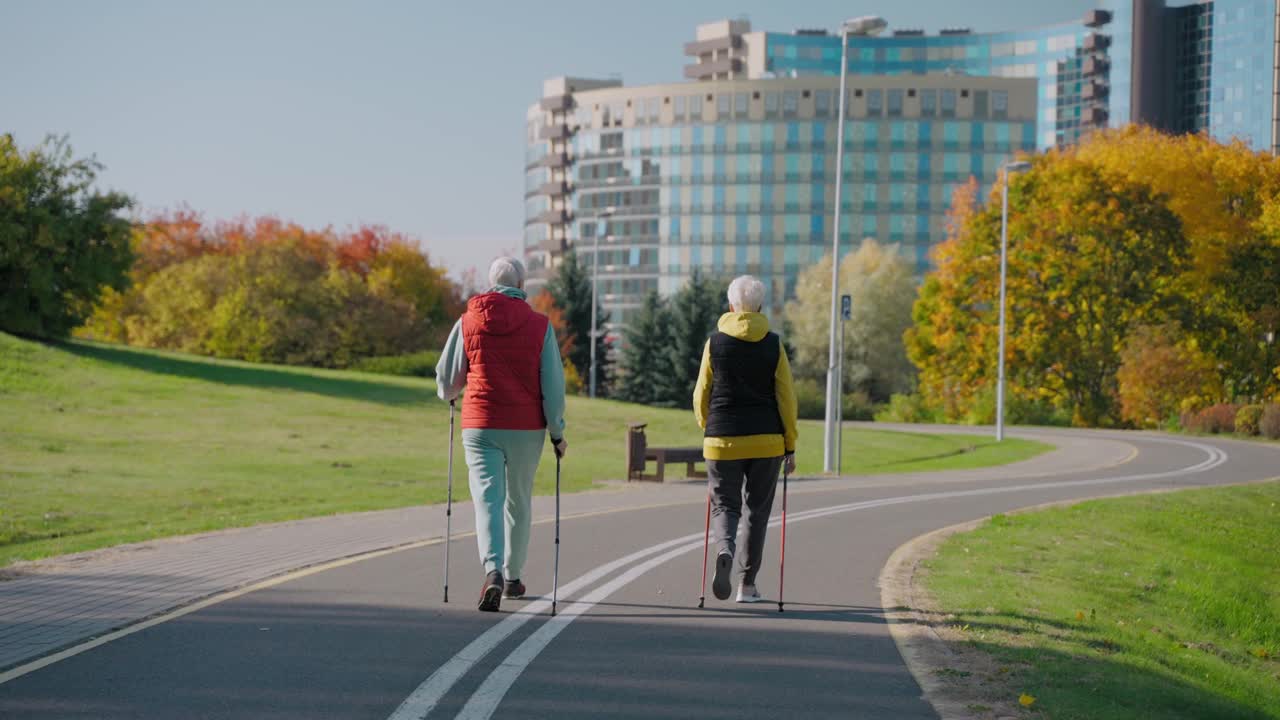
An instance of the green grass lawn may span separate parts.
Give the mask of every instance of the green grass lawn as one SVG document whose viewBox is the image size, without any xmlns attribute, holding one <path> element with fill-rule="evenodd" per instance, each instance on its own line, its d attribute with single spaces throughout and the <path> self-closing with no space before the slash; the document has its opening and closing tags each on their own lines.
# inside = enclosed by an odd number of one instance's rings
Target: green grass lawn
<svg viewBox="0 0 1280 720">
<path fill-rule="evenodd" d="M 170 535 L 320 515 L 444 502 L 449 406 L 435 398 L 435 384 L 429 380 L 218 361 L 191 356 L 77 342 L 53 347 L 0 335 L 0 564 Z M 572 397 L 568 407 L 570 453 L 565 463 L 563 487 L 570 492 L 624 477 L 625 423 L 645 421 L 651 445 L 698 445 L 701 436 L 690 412 Z M 1014 440 L 998 446 L 982 438 L 847 430 L 844 435 L 845 473 L 892 472 L 992 465 L 1027 458 L 1047 449 L 1041 444 Z M 804 423 L 798 459 L 801 473 L 817 473 L 821 467 L 821 426 Z M 537 492 L 554 491 L 554 460 L 548 447 L 538 474 Z M 469 497 L 459 435 L 454 498 Z"/>
<path fill-rule="evenodd" d="M 1048 718 L 1234 720 L 1280 716 L 1280 482 L 1257 485 L 1093 501 L 1070 507 L 995 518 L 975 531 L 951 537 L 929 564 L 927 584 L 942 612 L 956 614 L 948 623 L 998 665 L 998 677 L 982 678 L 999 698 L 1017 698 L 1024 692 L 1037 699 L 1024 715 Z"/>
</svg>

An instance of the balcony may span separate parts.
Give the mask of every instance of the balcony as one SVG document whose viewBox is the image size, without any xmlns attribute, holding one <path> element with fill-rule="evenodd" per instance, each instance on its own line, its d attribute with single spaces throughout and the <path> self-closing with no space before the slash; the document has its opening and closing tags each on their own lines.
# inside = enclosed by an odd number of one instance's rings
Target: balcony
<svg viewBox="0 0 1280 720">
<path fill-rule="evenodd" d="M 1081 124 L 1094 127 L 1102 127 L 1106 125 L 1108 118 L 1108 113 L 1106 109 L 1101 107 L 1091 107 L 1084 110 L 1081 117 Z"/>
<path fill-rule="evenodd" d="M 571 164 L 572 160 L 566 155 L 561 153 L 547 155 L 542 161 L 542 166 L 554 169 L 564 168 Z"/>
<path fill-rule="evenodd" d="M 1082 98 L 1086 100 L 1103 99 L 1109 94 L 1109 89 L 1107 85 L 1095 81 L 1084 83 L 1082 90 Z"/>
<path fill-rule="evenodd" d="M 530 196 L 537 196 L 541 195 L 555 197 L 566 195 L 569 191 L 568 183 L 561 181 L 549 181 L 540 185 L 527 195 Z"/>
<path fill-rule="evenodd" d="M 1110 67 L 1108 59 L 1104 57 L 1090 56 L 1085 58 L 1082 64 L 1082 73 L 1085 77 L 1105 74 Z"/>
<path fill-rule="evenodd" d="M 1112 12 L 1101 9 L 1095 9 L 1087 12 L 1083 24 L 1088 27 L 1097 28 L 1107 25 L 1112 21 Z"/>
<path fill-rule="evenodd" d="M 572 135 L 572 131 L 565 125 L 556 124 L 544 126 L 539 130 L 539 140 L 562 140 L 566 139 Z"/>
<path fill-rule="evenodd" d="M 1084 40 L 1083 49 L 1089 52 L 1104 51 L 1110 46 L 1111 40 L 1109 36 L 1096 33 L 1090 33 Z"/>
<path fill-rule="evenodd" d="M 702 41 L 687 42 L 684 46 L 684 55 L 697 57 L 707 53 L 713 53 L 723 50 L 736 49 L 742 46 L 742 36 L 734 34 L 723 36 Z"/>
<path fill-rule="evenodd" d="M 561 95 L 545 97 L 540 100 L 540 107 L 544 110 L 554 112 L 564 111 L 573 107 L 573 95 Z"/>
<path fill-rule="evenodd" d="M 533 224 L 544 223 L 554 225 L 563 224 L 568 223 L 571 218 L 570 214 L 567 210 L 561 209 L 548 210 L 526 221 L 526 224 Z"/>
<path fill-rule="evenodd" d="M 737 58 L 725 58 L 684 66 L 684 78 L 698 80 L 708 79 L 720 74 L 729 74 L 741 72 L 742 68 L 742 61 Z"/>
</svg>

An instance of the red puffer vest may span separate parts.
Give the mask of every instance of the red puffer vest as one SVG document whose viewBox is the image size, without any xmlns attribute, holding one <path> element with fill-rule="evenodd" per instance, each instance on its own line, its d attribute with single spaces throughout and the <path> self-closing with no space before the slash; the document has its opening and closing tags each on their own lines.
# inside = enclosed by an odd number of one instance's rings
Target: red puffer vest
<svg viewBox="0 0 1280 720">
<path fill-rule="evenodd" d="M 467 382 L 461 419 L 463 429 L 539 430 L 547 428 L 543 412 L 540 373 L 541 355 L 548 326 L 548 318 L 532 309 L 526 301 L 504 295 L 497 291 L 471 297 L 462 320 L 463 341 L 468 364 Z"/>
</svg>

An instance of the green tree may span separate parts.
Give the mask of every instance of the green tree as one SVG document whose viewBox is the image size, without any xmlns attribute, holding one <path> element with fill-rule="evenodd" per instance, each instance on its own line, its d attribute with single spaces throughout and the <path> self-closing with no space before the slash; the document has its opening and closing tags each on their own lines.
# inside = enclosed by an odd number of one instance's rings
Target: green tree
<svg viewBox="0 0 1280 720">
<path fill-rule="evenodd" d="M 10 134 L 0 136 L 0 328 L 15 333 L 48 338 L 63 337 L 89 317 L 105 289 L 124 290 L 133 256 L 130 245 L 130 222 L 121 214 L 133 204 L 124 194 L 99 192 L 92 187 L 102 166 L 93 159 L 74 159 L 68 140 L 51 138 L 30 152 L 21 152 Z"/>
<path fill-rule="evenodd" d="M 667 349 L 670 370 L 661 379 L 657 390 L 658 402 L 677 407 L 690 408 L 692 404 L 692 392 L 697 379 L 705 344 L 721 315 L 729 309 L 726 295 L 728 283 L 713 279 L 695 270 L 688 281 L 670 300 L 670 320 L 668 324 Z"/>
<path fill-rule="evenodd" d="M 555 306 L 562 311 L 566 330 L 574 340 L 568 359 L 576 368 L 585 385 L 589 384 L 591 346 L 589 342 L 592 320 L 592 289 L 590 268 L 587 262 L 571 251 L 564 255 L 555 275 L 547 282 L 546 291 L 551 295 Z M 597 328 L 601 331 L 595 340 L 598 366 L 598 389 L 603 396 L 608 394 L 611 358 L 603 330 L 611 315 L 597 306 Z"/>
<path fill-rule="evenodd" d="M 917 294 L 912 265 L 900 256 L 896 246 L 884 246 L 868 238 L 858 249 L 841 260 L 840 281 L 842 293 L 852 295 L 852 318 L 845 322 L 843 378 L 845 391 L 865 393 L 873 402 L 886 402 L 892 394 L 910 392 L 915 374 L 902 339 L 904 331 L 911 326 L 911 309 Z M 831 290 L 831 260 L 828 254 L 818 263 L 803 270 L 798 278 L 795 299 L 788 303 L 785 310 L 790 342 L 794 344 L 793 366 L 797 375 L 820 382 L 824 380 L 829 359 L 829 333 Z"/>
<path fill-rule="evenodd" d="M 665 300 L 654 290 L 647 295 L 641 308 L 628 325 L 625 331 L 626 342 L 621 352 L 617 392 L 620 399 L 641 404 L 673 406 L 673 402 L 658 395 L 672 372 L 669 350 L 670 313 Z"/>
</svg>

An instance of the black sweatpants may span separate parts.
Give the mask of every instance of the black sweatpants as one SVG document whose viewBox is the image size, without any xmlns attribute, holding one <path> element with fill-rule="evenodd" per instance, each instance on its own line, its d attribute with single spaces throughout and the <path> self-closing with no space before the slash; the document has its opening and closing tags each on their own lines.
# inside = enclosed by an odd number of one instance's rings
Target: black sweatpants
<svg viewBox="0 0 1280 720">
<path fill-rule="evenodd" d="M 762 556 L 769 519 L 783 457 L 775 457 L 738 460 L 707 460 L 709 490 L 712 498 L 712 534 L 720 552 L 728 552 L 737 556 L 743 584 L 754 585 L 763 560 Z M 744 497 L 744 487 L 747 513 L 744 531 L 747 552 L 741 555 L 736 552 L 736 542 Z"/>
</svg>

